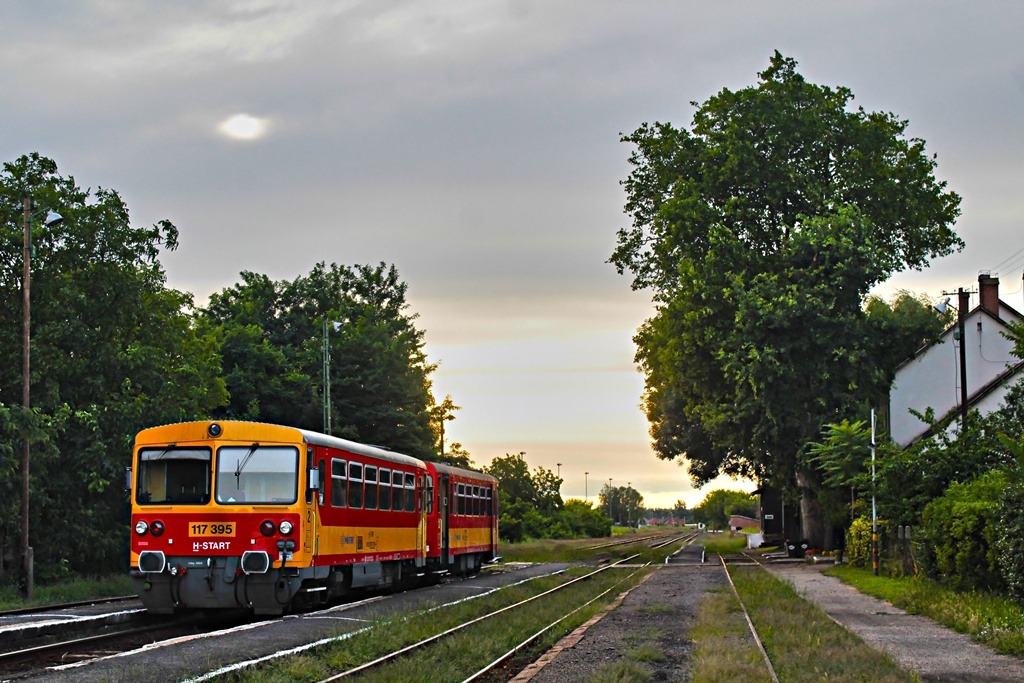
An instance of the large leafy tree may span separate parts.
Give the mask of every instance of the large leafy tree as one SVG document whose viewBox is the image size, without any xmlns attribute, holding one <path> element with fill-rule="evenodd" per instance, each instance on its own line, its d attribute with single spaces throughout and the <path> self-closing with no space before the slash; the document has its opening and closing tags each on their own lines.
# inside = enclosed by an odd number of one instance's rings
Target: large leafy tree
<svg viewBox="0 0 1024 683">
<path fill-rule="evenodd" d="M 266 421 L 319 431 L 323 429 L 323 321 L 330 322 L 329 333 L 332 434 L 341 437 L 379 445 L 426 459 L 436 455 L 436 443 L 430 422 L 434 402 L 429 377 L 436 366 L 428 362 L 423 349 L 423 332 L 415 327 L 415 315 L 407 312 L 406 287 L 393 265 L 328 266 L 321 262 L 309 274 L 290 281 L 273 281 L 264 275 L 243 271 L 240 283 L 213 295 L 200 316 L 202 329 L 212 332 L 220 342 L 230 402 L 218 414 L 225 417 Z"/>
<path fill-rule="evenodd" d="M 54 162 L 35 153 L 5 164 L 0 179 L 0 356 L 11 361 L 0 365 L 0 401 L 12 419 L 4 434 L 32 440 L 31 537 L 39 579 L 45 580 L 62 568 L 84 572 L 111 571 L 128 559 L 124 532 L 127 522 L 122 486 L 124 469 L 129 465 L 132 437 L 140 428 L 204 415 L 226 399 L 214 340 L 196 333 L 191 319 L 192 296 L 167 288 L 158 253 L 177 246 L 177 229 L 166 220 L 148 228 L 131 225 L 127 206 L 114 189 L 82 190 L 72 177 L 61 177 Z M 22 201 L 31 197 L 39 207 L 58 211 L 65 220 L 56 226 L 33 225 L 31 379 L 32 415 L 23 415 L 20 406 L 21 358 Z M 20 505 L 12 449 L 0 448 L 0 542 L 16 539 Z"/>
<path fill-rule="evenodd" d="M 963 246 L 951 227 L 959 212 L 959 197 L 934 177 L 936 160 L 925 153 L 923 140 L 905 137 L 907 122 L 891 114 L 851 109 L 852 92 L 808 83 L 796 70 L 796 62 L 776 52 L 756 85 L 735 92 L 725 89 L 698 106 L 690 130 L 665 123 L 646 124 L 622 139 L 637 146 L 630 159 L 634 169 L 624 183 L 632 228 L 621 230 L 611 261 L 620 272 L 631 271 L 634 289 L 652 289 L 658 312 L 637 332 L 637 359 L 646 375 L 645 405 L 657 454 L 664 459 L 687 457 L 691 477 L 700 485 L 720 473 L 743 475 L 801 490 L 806 534 L 818 543 L 824 535 L 813 492 L 819 475 L 804 451 L 828 422 L 837 422 L 882 392 L 891 369 L 879 365 L 881 341 L 862 304 L 871 288 L 899 270 L 924 268 L 931 259 Z"/>
</svg>

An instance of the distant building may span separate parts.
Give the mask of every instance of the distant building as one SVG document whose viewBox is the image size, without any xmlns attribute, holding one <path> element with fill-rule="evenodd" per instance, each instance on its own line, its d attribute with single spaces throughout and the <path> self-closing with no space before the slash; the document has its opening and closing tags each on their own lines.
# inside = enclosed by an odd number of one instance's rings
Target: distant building
<svg viewBox="0 0 1024 683">
<path fill-rule="evenodd" d="M 759 529 L 761 528 L 761 524 L 758 519 L 741 515 L 731 515 L 729 522 L 729 527 L 731 531 L 740 531 L 745 528 L 749 528 L 753 527 Z"/>
<path fill-rule="evenodd" d="M 887 429 L 893 441 L 903 448 L 931 435 L 931 427 L 910 411 L 924 414 L 931 407 L 937 422 L 954 417 L 960 411 L 961 388 L 959 324 L 955 323 L 942 333 L 939 341 L 923 348 L 897 369 L 889 394 Z M 966 313 L 963 345 L 967 382 L 967 407 L 984 415 L 999 409 L 1007 390 L 1022 377 L 1024 361 L 1012 355 L 1013 342 L 1004 336 L 1009 323 L 1021 322 L 1022 315 L 999 298 L 999 278 L 984 274 L 979 277 L 979 304 Z"/>
</svg>

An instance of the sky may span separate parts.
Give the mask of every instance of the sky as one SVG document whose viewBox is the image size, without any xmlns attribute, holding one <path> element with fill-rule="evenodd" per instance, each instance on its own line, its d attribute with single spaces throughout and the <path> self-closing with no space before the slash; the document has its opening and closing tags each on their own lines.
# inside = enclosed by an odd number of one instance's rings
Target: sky
<svg viewBox="0 0 1024 683">
<path fill-rule="evenodd" d="M 775 49 L 799 61 L 801 74 L 814 83 L 851 88 L 860 107 L 897 113 L 938 159 L 937 175 L 964 198 L 957 230 L 968 246 L 921 273 L 899 274 L 877 290 L 886 297 L 903 288 L 939 299 L 943 291 L 975 287 L 979 271 L 1000 275 L 1002 299 L 1022 311 L 1024 184 L 1024 4 L 1009 2 L 670 2 L 666 0 L 416 0 L 250 0 L 162 2 L 131 0 L 5 2 L 0 10 L 0 162 L 38 150 L 84 187 L 117 189 L 140 226 L 169 218 L 180 230 L 180 248 L 161 257 L 171 287 L 192 292 L 200 303 L 250 270 L 287 280 L 309 272 L 316 262 L 395 264 L 408 286 L 410 309 L 424 333 L 438 401 L 448 393 L 461 409 L 446 431 L 482 466 L 499 454 L 525 452 L 528 464 L 561 472 L 563 496 L 594 499 L 602 484 L 632 485 L 650 506 L 697 505 L 711 488 L 754 488 L 752 483 L 721 479 L 695 491 L 682 467 L 654 457 L 640 403 L 644 379 L 633 364 L 633 333 L 653 311 L 649 293 L 630 291 L 630 280 L 607 263 L 618 229 L 629 226 L 620 182 L 628 175 L 630 147 L 619 139 L 647 121 L 689 125 L 694 107 L 723 88 L 751 86 Z"/>
</svg>

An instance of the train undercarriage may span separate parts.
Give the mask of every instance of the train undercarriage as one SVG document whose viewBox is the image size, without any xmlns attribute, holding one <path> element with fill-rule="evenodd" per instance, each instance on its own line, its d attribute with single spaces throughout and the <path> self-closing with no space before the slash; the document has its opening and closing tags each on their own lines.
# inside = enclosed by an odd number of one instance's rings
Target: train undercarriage
<svg viewBox="0 0 1024 683">
<path fill-rule="evenodd" d="M 168 557 L 160 571 L 132 570 L 131 577 L 134 588 L 148 611 L 155 614 L 171 614 L 190 610 L 221 609 L 251 610 L 255 615 L 277 615 L 316 608 L 360 593 L 404 590 L 437 582 L 446 574 L 465 576 L 478 573 L 483 564 L 493 559 L 492 553 L 474 553 L 451 556 L 451 563 L 443 563 L 434 558 L 427 560 L 401 560 L 303 568 L 274 566 L 244 557 Z"/>
</svg>

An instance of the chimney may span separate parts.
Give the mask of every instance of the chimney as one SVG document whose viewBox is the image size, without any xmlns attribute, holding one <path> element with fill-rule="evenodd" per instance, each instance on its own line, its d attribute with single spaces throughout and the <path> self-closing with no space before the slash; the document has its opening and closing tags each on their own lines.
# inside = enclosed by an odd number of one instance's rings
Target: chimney
<svg viewBox="0 0 1024 683">
<path fill-rule="evenodd" d="M 999 279 L 987 273 L 983 273 L 979 275 L 979 281 L 980 305 L 998 318 L 1000 306 L 998 289 L 999 287 Z"/>
</svg>

